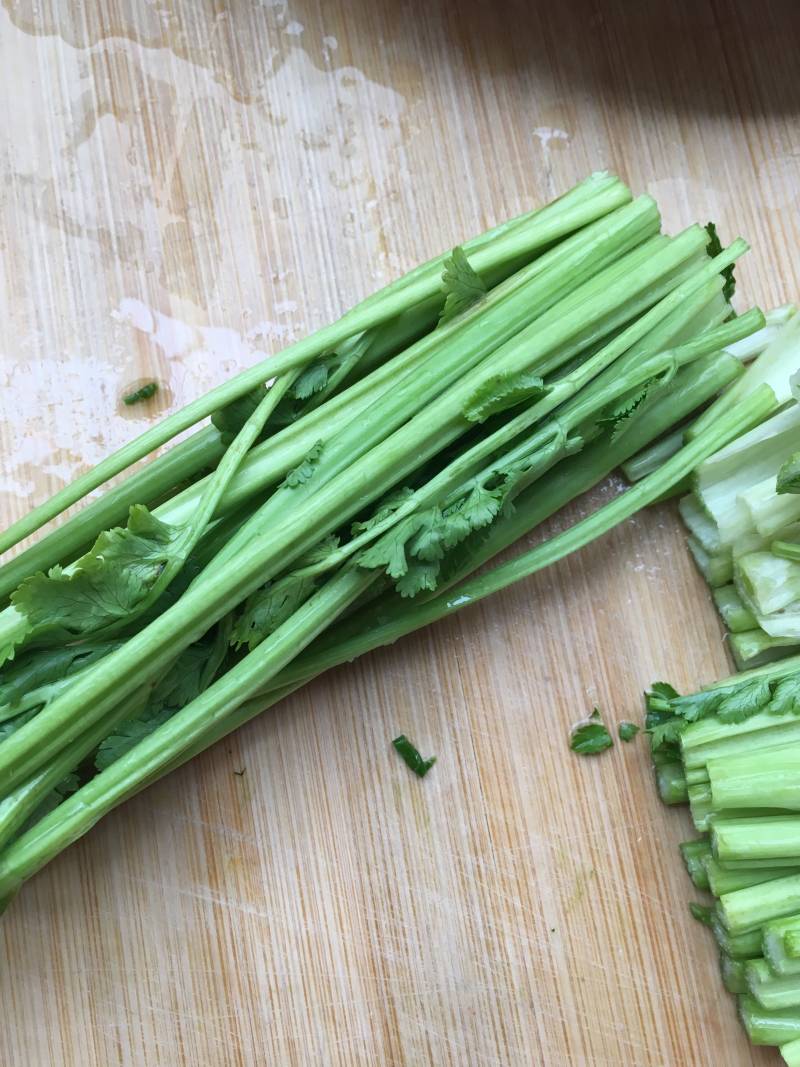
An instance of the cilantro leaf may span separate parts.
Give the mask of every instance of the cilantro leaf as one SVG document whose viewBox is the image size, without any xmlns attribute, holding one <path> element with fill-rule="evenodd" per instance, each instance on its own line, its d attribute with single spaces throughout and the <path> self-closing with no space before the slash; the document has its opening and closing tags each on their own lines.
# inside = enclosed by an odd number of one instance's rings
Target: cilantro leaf
<svg viewBox="0 0 800 1067">
<path fill-rule="evenodd" d="M 764 679 L 756 679 L 739 685 L 730 690 L 726 690 L 727 694 L 717 707 L 716 714 L 720 721 L 728 723 L 740 723 L 757 712 L 769 702 L 771 693 L 769 681 Z"/>
<path fill-rule="evenodd" d="M 314 473 L 315 467 L 323 451 L 324 444 L 321 440 L 316 443 L 298 466 L 288 472 L 281 486 L 293 488 L 306 484 L 310 479 Z"/>
<path fill-rule="evenodd" d="M 487 290 L 485 284 L 471 266 L 465 253 L 460 246 L 456 246 L 449 257 L 445 260 L 442 276 L 442 289 L 445 295 L 445 301 L 439 319 L 440 325 L 448 322 L 484 298 Z"/>
<path fill-rule="evenodd" d="M 440 568 L 440 562 L 436 562 L 416 562 L 411 564 L 404 575 L 397 579 L 395 585 L 397 590 L 403 598 L 410 598 L 416 596 L 419 592 L 436 590 Z"/>
<path fill-rule="evenodd" d="M 603 412 L 597 420 L 597 425 L 603 430 L 609 431 L 611 444 L 616 442 L 622 434 L 629 426 L 643 404 L 662 383 L 662 377 L 657 374 L 617 401 Z"/>
<path fill-rule="evenodd" d="M 681 733 L 689 726 L 687 720 L 678 716 L 672 716 L 646 727 L 650 736 L 651 750 L 654 754 L 662 750 L 671 750 L 678 745 Z"/>
<path fill-rule="evenodd" d="M 678 697 L 679 693 L 671 684 L 664 682 L 654 682 L 650 690 L 645 693 L 645 702 L 647 710 L 661 710 L 670 708 L 672 700 Z"/>
<path fill-rule="evenodd" d="M 299 374 L 293 385 L 292 390 L 294 397 L 300 400 L 304 400 L 323 390 L 327 384 L 331 368 L 331 359 L 324 356 L 310 364 Z"/>
<path fill-rule="evenodd" d="M 140 713 L 122 722 L 100 745 L 95 755 L 95 767 L 100 772 L 167 721 L 179 710 L 197 697 L 213 680 L 223 663 L 227 652 L 230 633 L 230 622 L 225 618 L 199 641 L 183 650 L 169 669 L 154 687 L 147 704 Z"/>
<path fill-rule="evenodd" d="M 142 505 L 133 505 L 126 528 L 118 527 L 100 534 L 92 549 L 78 561 L 72 573 L 66 573 L 58 566 L 52 568 L 47 575 L 41 572 L 26 578 L 11 596 L 11 602 L 26 619 L 28 627 L 25 643 L 46 638 L 63 640 L 86 636 L 109 624 L 125 618 L 145 599 L 171 557 L 182 530 L 159 521 Z"/>
<path fill-rule="evenodd" d="M 618 732 L 620 739 L 624 742 L 631 742 L 640 731 L 640 727 L 635 723 L 628 721 L 621 721 L 618 726 Z"/>
<path fill-rule="evenodd" d="M 384 534 L 358 557 L 359 566 L 369 569 L 384 569 L 389 576 L 396 579 L 405 575 L 408 569 L 408 563 L 406 553 L 406 542 L 419 527 L 419 516 L 412 514 Z"/>
<path fill-rule="evenodd" d="M 366 520 L 353 522 L 351 528 L 351 534 L 356 535 L 371 530 L 388 518 L 414 495 L 414 489 L 404 487 L 389 495 L 378 507 L 374 513 Z"/>
<path fill-rule="evenodd" d="M 317 588 L 316 578 L 291 573 L 266 584 L 248 598 L 232 629 L 231 641 L 236 649 L 246 645 L 251 651 L 292 615 L 309 597 Z"/>
<path fill-rule="evenodd" d="M 241 430 L 256 410 L 266 394 L 267 390 L 266 385 L 261 385 L 216 412 L 211 417 L 211 421 L 214 426 L 221 434 L 225 443 L 230 443 Z"/>
<path fill-rule="evenodd" d="M 460 509 L 460 513 L 469 524 L 472 531 L 490 524 L 499 513 L 502 507 L 502 494 L 497 490 L 490 490 L 482 485 L 476 485 L 465 499 Z"/>
<path fill-rule="evenodd" d="M 149 715 L 145 713 L 142 717 L 126 720 L 117 727 L 114 733 L 105 739 L 99 747 L 95 757 L 95 766 L 98 771 L 104 770 L 170 718 L 177 709 L 173 707 L 165 706 Z"/>
<path fill-rule="evenodd" d="M 339 535 L 331 534 L 325 537 L 310 549 L 302 554 L 295 562 L 296 569 L 313 566 L 326 560 L 329 555 L 336 551 L 340 543 Z"/>
<path fill-rule="evenodd" d="M 723 247 L 720 239 L 718 235 L 716 225 L 712 222 L 710 222 L 704 227 L 710 238 L 706 248 L 709 257 L 713 258 L 723 251 Z M 735 293 L 736 283 L 733 263 L 721 271 L 722 276 L 725 280 L 722 292 L 724 299 L 729 302 Z"/>
<path fill-rule="evenodd" d="M 448 521 L 438 508 L 433 508 L 416 515 L 418 526 L 417 530 L 410 540 L 409 549 L 410 553 L 418 559 L 427 562 L 434 562 L 442 559 L 450 541 L 450 536 L 448 532 Z"/>
<path fill-rule="evenodd" d="M 769 713 L 779 715 L 791 713 L 800 715 L 800 673 L 781 678 L 774 686 L 769 703 L 766 708 Z"/>
<path fill-rule="evenodd" d="M 592 755 L 597 754 L 613 746 L 613 740 L 601 718 L 599 709 L 595 708 L 589 719 L 573 728 L 570 738 L 570 748 L 579 755 Z"/>
<path fill-rule="evenodd" d="M 26 696 L 37 694 L 44 701 L 48 687 L 56 687 L 59 683 L 103 656 L 117 646 L 113 642 L 92 646 L 71 646 L 55 649 L 39 649 L 27 651 L 0 672 L 0 720 L 14 716 Z"/>
<path fill-rule="evenodd" d="M 540 377 L 526 370 L 515 374 L 503 372 L 491 376 L 479 385 L 467 400 L 463 410 L 464 417 L 469 421 L 479 423 L 494 415 L 527 401 L 541 399 L 549 391 Z"/>
<path fill-rule="evenodd" d="M 393 746 L 410 769 L 419 777 L 424 777 L 436 762 L 437 757 L 433 756 L 427 759 L 423 759 L 419 752 L 403 733 L 391 741 Z"/>
</svg>

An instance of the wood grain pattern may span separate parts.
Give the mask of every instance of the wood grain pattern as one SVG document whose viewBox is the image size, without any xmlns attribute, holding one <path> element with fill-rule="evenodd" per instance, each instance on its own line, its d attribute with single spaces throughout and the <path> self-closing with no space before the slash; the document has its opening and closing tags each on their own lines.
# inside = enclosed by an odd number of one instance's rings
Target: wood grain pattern
<svg viewBox="0 0 800 1067">
<path fill-rule="evenodd" d="M 691 688 L 728 669 L 709 596 L 688 563 L 674 514 L 667 506 L 631 521 L 601 543 L 496 599 L 323 679 L 117 812 L 32 882 L 2 921 L 0 1062 L 6 1067 L 254 1067 L 264 1065 L 504 1067 L 741 1067 L 778 1062 L 776 1053 L 749 1050 L 718 980 L 714 951 L 686 914 L 687 882 L 674 851 L 688 824 L 656 802 L 644 745 L 620 746 L 594 763 L 567 753 L 566 729 L 596 701 L 615 719 L 637 713 L 641 688 L 659 675 Z M 10 520 L 143 427 L 146 421 L 323 322 L 416 261 L 559 192 L 593 169 L 608 167 L 659 198 L 668 227 L 715 217 L 724 236 L 742 231 L 755 245 L 740 272 L 742 293 L 766 305 L 799 296 L 800 30 L 796 0 L 536 3 L 192 0 L 4 0 L 0 21 L 4 121 L 0 130 L 2 519 Z M 387 746 L 401 729 L 440 761 L 423 785 L 412 778 Z M 163 387 L 150 408 L 120 407 L 127 388 L 153 376 Z"/>
</svg>

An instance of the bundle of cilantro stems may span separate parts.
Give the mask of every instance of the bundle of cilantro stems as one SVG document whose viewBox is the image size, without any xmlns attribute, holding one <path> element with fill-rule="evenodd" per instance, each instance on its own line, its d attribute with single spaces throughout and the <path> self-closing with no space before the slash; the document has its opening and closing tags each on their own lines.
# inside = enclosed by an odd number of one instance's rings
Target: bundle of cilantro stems
<svg viewBox="0 0 800 1067">
<path fill-rule="evenodd" d="M 608 174 L 595 174 L 558 199 L 421 266 L 358 305 L 338 321 L 241 374 L 160 422 L 18 522 L 0 538 L 0 552 L 10 549 L 100 486 L 210 416 L 211 423 L 138 468 L 0 568 L 0 587 L 8 602 L 0 616 L 0 901 L 7 902 L 25 880 L 117 805 L 326 669 L 442 618 L 567 555 L 666 493 L 709 455 L 774 412 L 777 402 L 768 385 L 749 391 L 634 487 L 570 528 L 505 562 L 485 568 L 487 561 L 714 397 L 742 373 L 741 363 L 722 349 L 764 326 L 758 309 L 734 316 L 726 296 L 731 266 L 747 247 L 741 239 L 722 250 L 698 224 L 673 237 L 661 234 L 657 205 Z"/>
</svg>

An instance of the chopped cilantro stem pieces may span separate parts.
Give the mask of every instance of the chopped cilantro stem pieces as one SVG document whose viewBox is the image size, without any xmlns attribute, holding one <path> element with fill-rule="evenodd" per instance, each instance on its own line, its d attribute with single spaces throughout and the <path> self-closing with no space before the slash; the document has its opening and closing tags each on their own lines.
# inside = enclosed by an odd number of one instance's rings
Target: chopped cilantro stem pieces
<svg viewBox="0 0 800 1067">
<path fill-rule="evenodd" d="M 416 747 L 402 734 L 392 740 L 392 745 L 413 773 L 420 777 L 424 777 L 436 762 L 437 758 L 434 756 L 426 759 L 422 757 Z"/>
<path fill-rule="evenodd" d="M 718 817 L 714 819 L 710 835 L 714 856 L 720 863 L 742 865 L 757 861 L 770 861 L 767 865 L 775 867 L 785 862 L 792 866 L 800 866 L 800 817 L 785 815 L 774 815 L 763 817 L 737 818 Z M 760 805 L 748 805 L 755 808 Z"/>
<path fill-rule="evenodd" d="M 800 1008 L 767 1009 L 762 1007 L 752 995 L 746 994 L 739 997 L 738 1005 L 740 1018 L 750 1040 L 756 1046 L 779 1046 L 798 1039 L 800 1035 Z"/>
<path fill-rule="evenodd" d="M 794 915 L 769 922 L 763 926 L 763 954 L 774 974 L 778 976 L 795 976 L 800 978 L 800 961 L 797 950 L 800 946 L 800 915 Z"/>
<path fill-rule="evenodd" d="M 778 867 L 758 867 L 746 869 L 734 869 L 721 865 L 714 857 L 704 859 L 704 863 L 708 884 L 708 889 L 715 897 L 719 897 L 726 893 L 771 881 L 792 874 L 800 874 L 800 865 L 794 868 Z"/>
<path fill-rule="evenodd" d="M 779 740 L 775 732 L 767 728 L 763 734 L 765 742 L 771 739 L 774 743 L 761 750 L 746 750 L 738 755 L 730 755 L 708 761 L 708 771 L 715 808 L 721 811 L 738 808 L 770 808 L 800 811 L 800 731 L 780 731 L 784 735 Z M 789 740 L 793 732 L 799 734 L 796 741 Z M 788 828 L 788 823 L 777 823 Z"/>
<path fill-rule="evenodd" d="M 721 919 L 726 929 L 733 934 L 742 933 L 759 928 L 769 921 L 791 915 L 800 911 L 800 875 L 789 875 L 768 882 L 724 894 L 719 901 Z"/>
<path fill-rule="evenodd" d="M 712 927 L 713 913 L 713 909 L 709 906 L 700 904 L 696 902 L 690 902 L 689 909 L 692 916 L 696 921 L 710 928 Z"/>
<path fill-rule="evenodd" d="M 747 961 L 735 959 L 721 951 L 720 956 L 720 972 L 723 984 L 727 991 L 734 994 L 745 994 L 749 992 L 746 974 Z"/>
<path fill-rule="evenodd" d="M 719 916 L 719 908 L 717 904 L 712 917 L 711 929 L 720 951 L 734 959 L 745 960 L 760 957 L 762 950 L 762 931 L 760 927 L 742 934 L 733 935 L 726 930 Z"/>
<path fill-rule="evenodd" d="M 693 884 L 696 888 L 705 890 L 709 888 L 707 875 L 704 861 L 711 856 L 711 845 L 706 837 L 681 843 L 679 848 L 688 872 Z"/>
<path fill-rule="evenodd" d="M 145 384 L 139 388 L 123 397 L 123 403 L 128 406 L 134 405 L 152 398 L 158 390 L 158 383 L 154 381 Z"/>
<path fill-rule="evenodd" d="M 656 770 L 656 783 L 658 792 L 661 799 L 668 806 L 686 803 L 688 796 L 688 789 L 686 779 L 681 764 L 677 761 L 657 765 Z"/>
</svg>

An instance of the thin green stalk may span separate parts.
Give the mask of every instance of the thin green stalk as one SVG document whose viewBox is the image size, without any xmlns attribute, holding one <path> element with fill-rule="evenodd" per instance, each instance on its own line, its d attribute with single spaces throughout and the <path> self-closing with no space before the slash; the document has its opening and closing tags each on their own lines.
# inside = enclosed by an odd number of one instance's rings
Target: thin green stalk
<svg viewBox="0 0 800 1067">
<path fill-rule="evenodd" d="M 800 875 L 789 875 L 766 883 L 724 894 L 719 899 L 720 915 L 727 930 L 732 933 L 741 933 L 761 927 L 767 922 L 800 912 Z"/>
<path fill-rule="evenodd" d="M 180 530 L 161 573 L 148 592 L 135 607 L 114 623 L 106 625 L 95 632 L 106 636 L 117 634 L 147 612 L 158 600 L 180 571 L 205 532 L 217 509 L 220 500 L 247 454 L 261 433 L 266 422 L 295 380 L 298 372 L 291 371 L 275 381 L 229 446 L 210 479 L 189 522 Z"/>
<path fill-rule="evenodd" d="M 779 1046 L 796 1039 L 800 1036 L 800 1010 L 796 1008 L 789 1008 L 768 1010 L 762 1007 L 752 995 L 744 995 L 739 998 L 739 1016 L 750 1040 L 754 1045 Z"/>
<path fill-rule="evenodd" d="M 800 866 L 800 817 L 789 815 L 773 815 L 765 817 L 738 818 L 716 817 L 711 828 L 711 842 L 714 855 L 718 861 L 729 866 L 751 864 L 757 861 L 776 867 L 787 863 L 792 866 Z"/>
<path fill-rule="evenodd" d="M 668 806 L 672 806 L 686 803 L 689 799 L 688 787 L 682 765 L 678 762 L 661 763 L 655 767 L 656 787 L 661 801 Z"/>
<path fill-rule="evenodd" d="M 776 976 L 764 959 L 749 960 L 745 965 L 745 976 L 749 991 L 763 1008 L 769 1009 L 796 1008 L 800 1007 L 800 975 Z"/>
<path fill-rule="evenodd" d="M 683 443 L 683 427 L 674 430 L 623 465 L 622 471 L 627 480 L 632 483 L 641 479 L 659 468 L 662 464 L 679 450 Z"/>
<path fill-rule="evenodd" d="M 683 842 L 678 846 L 691 881 L 696 888 L 703 890 L 708 890 L 709 886 L 707 873 L 704 861 L 711 857 L 711 847 L 707 837 Z"/>
<path fill-rule="evenodd" d="M 737 669 L 742 671 L 784 659 L 795 651 L 800 644 L 795 638 L 772 637 L 760 628 L 730 634 L 729 648 Z"/>
<path fill-rule="evenodd" d="M 698 831 L 705 832 L 709 829 L 710 819 L 713 812 L 710 787 L 705 783 L 686 786 L 686 792 L 693 824 Z M 676 766 L 671 763 L 666 766 Z"/>
<path fill-rule="evenodd" d="M 712 915 L 711 930 L 721 951 L 734 959 L 743 960 L 760 957 L 761 953 L 761 928 L 737 935 L 732 935 L 726 930 L 719 917 L 717 908 Z"/>
<path fill-rule="evenodd" d="M 439 291 L 441 266 L 445 257 L 439 257 L 363 301 L 335 323 L 296 343 L 283 352 L 248 369 L 149 429 L 138 438 L 113 454 L 10 527 L 0 538 L 0 553 L 7 550 L 102 484 L 191 426 L 243 396 L 267 380 L 302 366 L 356 334 L 378 326 Z M 526 252 L 530 254 L 611 211 L 630 200 L 630 192 L 616 179 L 609 176 L 593 176 L 570 193 L 533 214 L 524 225 L 502 230 L 498 242 L 480 243 L 474 252 L 473 267 L 478 272 L 491 270 L 498 263 Z"/>
<path fill-rule="evenodd" d="M 720 972 L 723 984 L 726 990 L 735 995 L 749 993 L 749 988 L 746 976 L 747 961 L 741 960 L 736 960 L 724 953 L 720 953 Z"/>
<path fill-rule="evenodd" d="M 800 977 L 800 960 L 789 950 L 794 948 L 794 944 L 800 933 L 800 915 L 795 914 L 787 917 L 769 922 L 764 925 L 762 942 L 763 954 L 775 974 L 779 976 L 793 976 Z"/>
<path fill-rule="evenodd" d="M 740 633 L 756 627 L 756 619 L 745 606 L 734 585 L 730 584 L 718 588 L 713 591 L 713 596 L 717 609 L 726 628 L 732 633 Z"/>
<path fill-rule="evenodd" d="M 722 811 L 732 808 L 773 808 L 800 811 L 800 736 L 795 740 L 784 737 L 781 747 L 770 746 L 764 749 L 747 750 L 740 754 L 712 760 L 707 765 L 715 807 Z M 775 826 L 788 826 L 785 820 Z M 800 819 L 796 819 L 797 824 L 800 829 Z"/>
<path fill-rule="evenodd" d="M 713 716 L 689 724 L 683 731 L 680 738 L 682 759 L 687 770 L 707 767 L 710 762 L 749 753 L 755 754 L 764 750 L 800 741 L 800 719 L 793 713 L 776 714 L 766 711 L 757 713 L 738 723 L 725 723 Z"/>
<path fill-rule="evenodd" d="M 146 685 L 118 705 L 86 732 L 73 741 L 58 753 L 51 763 L 0 801 L 0 849 L 4 848 L 14 837 L 27 820 L 32 816 L 54 788 L 81 764 L 119 724 L 130 718 L 135 718 L 144 707 L 152 686 Z"/>
<path fill-rule="evenodd" d="M 707 877 L 709 891 L 716 897 L 742 889 L 761 884 L 792 874 L 800 874 L 800 864 L 795 868 L 788 869 L 783 867 L 763 868 L 747 870 L 739 870 L 726 868 L 711 856 L 704 861 Z"/>
</svg>

